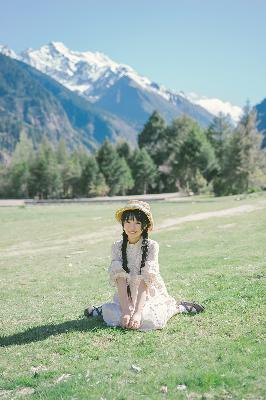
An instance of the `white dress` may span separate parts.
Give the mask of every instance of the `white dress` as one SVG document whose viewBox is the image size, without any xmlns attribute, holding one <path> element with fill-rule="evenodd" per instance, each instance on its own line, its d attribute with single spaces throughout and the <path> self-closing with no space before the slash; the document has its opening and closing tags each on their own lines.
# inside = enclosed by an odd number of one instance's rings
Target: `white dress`
<svg viewBox="0 0 266 400">
<path fill-rule="evenodd" d="M 145 331 L 164 328 L 171 317 L 179 312 L 175 299 L 169 295 L 159 271 L 159 264 L 158 259 L 159 249 L 159 245 L 155 240 L 148 239 L 148 252 L 145 264 L 140 273 L 140 268 L 142 256 L 142 238 L 135 244 L 127 243 L 127 257 L 129 272 L 128 274 L 122 267 L 122 239 L 113 243 L 112 248 L 112 260 L 108 271 L 110 275 L 110 284 L 116 288 L 116 278 L 121 277 L 126 278 L 128 286 L 130 285 L 132 300 L 132 305 L 129 307 L 132 313 L 136 304 L 137 294 L 137 288 L 140 280 L 144 280 L 148 288 L 146 301 L 143 310 L 141 324 L 138 330 Z M 117 290 L 116 290 L 112 303 L 106 303 L 102 305 L 102 312 L 103 318 L 108 326 L 120 326 L 121 310 Z"/>
</svg>

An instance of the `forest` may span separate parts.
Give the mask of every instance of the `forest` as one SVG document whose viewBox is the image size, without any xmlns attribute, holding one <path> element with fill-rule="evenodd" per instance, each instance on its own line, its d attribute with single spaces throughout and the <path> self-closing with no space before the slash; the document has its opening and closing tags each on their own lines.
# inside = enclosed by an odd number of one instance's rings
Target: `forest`
<svg viewBox="0 0 266 400">
<path fill-rule="evenodd" d="M 96 151 L 90 152 L 84 147 L 78 147 L 70 151 L 62 138 L 59 143 L 52 142 L 45 135 L 39 145 L 35 145 L 23 130 L 19 134 L 19 140 L 9 162 L 5 165 L 0 165 L 0 198 L 34 198 L 43 199 L 60 198 L 65 199 L 69 198 L 157 193 L 182 192 L 188 194 L 213 194 L 217 196 L 252 192 L 266 189 L 266 149 L 262 147 L 263 134 L 256 129 L 256 111 L 247 105 L 238 126 L 233 126 L 228 118 L 221 114 L 215 118 L 207 129 L 201 128 L 199 124 L 185 115 L 174 119 L 169 125 L 158 112 L 154 111 L 138 136 L 138 148 L 133 148 L 123 139 L 113 144 L 107 138 Z"/>
</svg>

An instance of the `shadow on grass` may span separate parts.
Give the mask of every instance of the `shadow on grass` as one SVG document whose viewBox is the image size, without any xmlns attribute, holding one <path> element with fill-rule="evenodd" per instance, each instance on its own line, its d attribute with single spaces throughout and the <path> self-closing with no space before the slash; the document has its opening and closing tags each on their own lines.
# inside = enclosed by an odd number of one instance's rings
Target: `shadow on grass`
<svg viewBox="0 0 266 400">
<path fill-rule="evenodd" d="M 0 337 L 0 347 L 6 347 L 14 345 L 20 345 L 44 340 L 49 337 L 75 331 L 84 332 L 93 330 L 97 331 L 105 329 L 110 329 L 100 317 L 96 317 L 89 319 L 81 318 L 74 320 L 67 321 L 57 324 L 49 324 L 30 328 L 22 332 L 17 333 L 9 336 Z"/>
</svg>

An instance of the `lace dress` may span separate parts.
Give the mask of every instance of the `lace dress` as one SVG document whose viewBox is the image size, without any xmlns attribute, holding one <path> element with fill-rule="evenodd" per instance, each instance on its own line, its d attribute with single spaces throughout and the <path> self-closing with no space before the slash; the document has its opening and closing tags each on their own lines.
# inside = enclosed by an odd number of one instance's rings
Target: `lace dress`
<svg viewBox="0 0 266 400">
<path fill-rule="evenodd" d="M 108 269 L 111 285 L 117 288 L 116 283 L 116 278 L 121 277 L 126 278 L 127 284 L 130 285 L 132 300 L 130 308 L 133 313 L 136 302 L 137 296 L 137 290 L 140 280 L 144 280 L 147 286 L 147 298 L 143 310 L 141 324 L 138 330 L 145 331 L 164 328 L 171 317 L 179 312 L 175 299 L 169 295 L 159 271 L 158 255 L 159 253 L 159 245 L 155 240 L 148 239 L 148 253 L 146 261 L 141 273 L 139 275 L 142 256 L 142 238 L 135 244 L 128 243 L 127 248 L 127 253 L 128 267 L 130 272 L 128 274 L 122 267 L 122 239 L 113 243 L 112 248 L 112 262 Z M 120 322 L 121 312 L 117 290 L 116 290 L 112 303 L 106 303 L 102 305 L 102 313 L 104 321 L 110 326 L 120 326 Z"/>
</svg>

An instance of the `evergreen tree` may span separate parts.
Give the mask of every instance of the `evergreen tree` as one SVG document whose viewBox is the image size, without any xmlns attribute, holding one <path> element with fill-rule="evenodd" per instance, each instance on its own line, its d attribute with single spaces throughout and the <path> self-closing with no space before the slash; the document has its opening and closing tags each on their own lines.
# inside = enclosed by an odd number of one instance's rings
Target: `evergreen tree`
<svg viewBox="0 0 266 400">
<path fill-rule="evenodd" d="M 29 139 L 23 130 L 20 135 L 20 139 L 15 148 L 12 158 L 10 166 L 8 169 L 9 177 L 9 188 L 8 192 L 11 197 L 22 198 L 24 197 L 27 198 L 29 197 L 29 189 L 30 171 L 30 167 L 32 163 L 34 153 L 32 141 Z"/>
<path fill-rule="evenodd" d="M 61 138 L 57 146 L 56 151 L 57 161 L 59 165 L 63 165 L 68 162 L 69 156 L 69 152 L 66 146 L 64 138 Z"/>
<path fill-rule="evenodd" d="M 118 194 L 125 195 L 126 195 L 128 191 L 134 187 L 134 182 L 131 171 L 124 157 L 119 158 L 118 172 L 119 176 L 120 177 L 118 185 L 119 185 L 119 189 Z"/>
<path fill-rule="evenodd" d="M 181 118 L 175 118 L 172 122 L 170 126 L 166 126 L 165 122 L 159 118 L 158 124 L 159 128 L 154 131 L 158 133 L 153 135 L 156 137 L 156 141 L 154 144 L 156 147 L 156 152 L 153 153 L 153 160 L 156 164 L 158 168 L 154 190 L 159 193 L 164 192 L 169 192 L 177 190 L 179 186 L 179 183 L 174 172 L 172 163 L 174 158 L 180 147 L 183 139 L 182 138 L 186 120 L 182 120 Z M 147 124 L 151 132 L 152 130 L 152 124 Z M 149 151 L 149 146 L 144 146 L 150 155 Z"/>
<path fill-rule="evenodd" d="M 213 185 L 215 193 L 223 192 L 224 183 L 223 174 L 225 170 L 227 161 L 228 151 L 228 144 L 233 134 L 233 127 L 229 118 L 220 112 L 218 116 L 214 117 L 213 121 L 207 130 L 206 134 L 215 151 L 215 155 L 217 160 L 217 170 L 213 169 L 213 173 L 210 175 L 213 180 Z"/>
<path fill-rule="evenodd" d="M 75 150 L 71 155 L 70 157 L 69 166 L 69 174 L 67 182 L 68 182 L 70 195 L 72 197 L 78 197 L 82 195 L 83 195 L 81 185 L 81 178 L 82 172 L 86 165 L 86 163 L 88 159 L 88 155 L 86 155 L 86 157 L 84 152 L 79 150 Z"/>
<path fill-rule="evenodd" d="M 166 139 L 165 152 L 166 156 L 163 163 L 159 168 L 160 172 L 160 184 L 164 187 L 163 190 L 169 191 L 182 190 L 198 192 L 203 181 L 209 183 L 217 167 L 217 162 L 214 151 L 205 134 L 197 123 L 186 115 L 173 120 L 171 125 L 166 130 Z"/>
<path fill-rule="evenodd" d="M 116 145 L 116 150 L 118 154 L 121 158 L 124 157 L 124 159 L 128 162 L 132 157 L 132 150 L 129 144 L 125 141 L 120 140 Z"/>
<path fill-rule="evenodd" d="M 154 111 L 145 125 L 142 131 L 138 137 L 138 143 L 140 148 L 145 148 L 150 156 L 156 164 L 156 165 L 160 165 L 162 163 L 164 156 L 164 152 L 166 144 L 166 130 L 167 126 L 165 121 L 157 111 Z"/>
<path fill-rule="evenodd" d="M 12 197 L 11 192 L 12 185 L 10 182 L 10 176 L 8 167 L 0 165 L 0 198 L 8 198 Z M 12 196 L 15 197 L 19 197 L 17 196 Z"/>
<path fill-rule="evenodd" d="M 59 172 L 61 177 L 62 185 L 62 192 L 61 194 L 63 198 L 70 197 L 72 196 L 71 180 L 72 176 L 72 167 L 70 159 L 70 155 L 66 146 L 64 139 L 62 138 L 57 145 L 56 154 L 58 165 Z"/>
<path fill-rule="evenodd" d="M 101 172 L 105 178 L 107 184 L 110 189 L 109 195 L 115 195 L 119 193 L 122 189 L 120 188 L 123 186 L 122 182 L 124 178 L 121 174 L 121 170 L 125 172 L 123 161 L 121 164 L 121 159 L 113 145 L 106 139 L 99 150 L 97 154 L 97 161 Z"/>
<path fill-rule="evenodd" d="M 216 192 L 218 194 L 234 194 L 253 191 L 266 187 L 266 157 L 265 150 L 261 148 L 263 139 L 263 135 L 259 133 L 256 127 L 256 110 L 251 110 L 250 112 L 249 106 L 246 106 L 243 116 L 239 124 L 236 128 L 232 136 L 227 145 L 227 152 L 225 165 L 221 173 L 221 179 L 222 183 Z"/>
<path fill-rule="evenodd" d="M 228 116 L 224 115 L 223 113 L 219 113 L 219 115 L 215 116 L 206 133 L 208 139 L 214 148 L 215 150 L 215 154 L 220 165 L 223 163 L 224 147 L 226 140 L 232 135 L 233 127 L 231 122 Z"/>
<path fill-rule="evenodd" d="M 149 189 L 152 188 L 155 183 L 157 175 L 157 168 L 152 159 L 145 148 L 136 151 L 133 166 L 133 176 L 135 183 L 134 192 L 138 194 L 144 194 L 148 193 Z"/>
<path fill-rule="evenodd" d="M 30 168 L 30 172 L 31 176 L 30 178 L 29 189 L 31 196 L 37 196 L 41 199 L 45 198 L 44 199 L 52 197 L 58 197 L 62 190 L 62 184 L 59 171 L 55 152 L 50 142 L 45 138 L 44 138 L 35 156 L 35 158 Z"/>
<path fill-rule="evenodd" d="M 209 184 L 212 179 L 217 175 L 217 171 L 219 170 L 219 163 L 216 156 L 215 151 L 215 150 L 207 138 L 204 132 L 205 131 L 200 130 L 198 135 L 200 142 L 201 140 L 201 145 L 200 154 L 198 160 L 198 168 L 204 179 Z"/>
<path fill-rule="evenodd" d="M 88 159 L 84 169 L 82 170 L 80 182 L 80 187 L 82 194 L 89 197 L 93 196 L 102 195 L 106 194 L 109 190 L 108 186 L 107 186 L 103 175 L 100 171 L 96 160 L 94 156 L 90 156 Z"/>
<path fill-rule="evenodd" d="M 73 155 L 75 155 L 74 157 L 79 160 L 79 163 L 82 170 L 85 167 L 90 156 L 90 152 L 83 146 L 80 145 L 75 151 L 74 149 Z"/>
<path fill-rule="evenodd" d="M 187 133 L 179 149 L 174 158 L 172 163 L 174 171 L 180 183 L 180 187 L 188 191 L 197 192 L 196 183 L 196 175 L 199 170 L 199 162 L 201 153 L 202 143 L 197 126 L 191 121 L 190 129 Z"/>
</svg>

